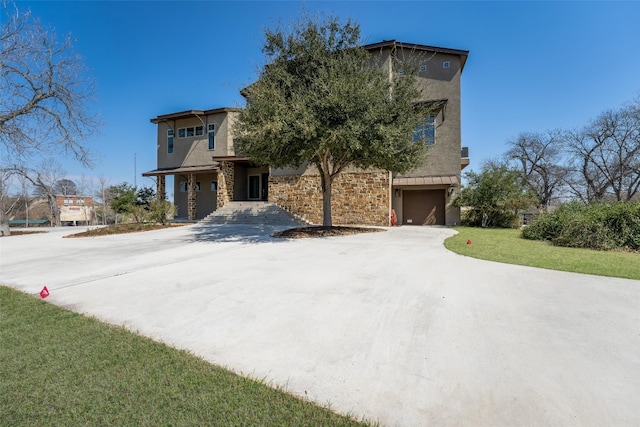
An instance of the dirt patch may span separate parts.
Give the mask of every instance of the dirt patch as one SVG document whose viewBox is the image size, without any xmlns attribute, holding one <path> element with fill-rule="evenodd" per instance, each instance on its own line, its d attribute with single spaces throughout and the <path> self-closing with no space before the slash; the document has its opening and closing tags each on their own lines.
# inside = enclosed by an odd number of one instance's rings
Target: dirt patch
<svg viewBox="0 0 640 427">
<path fill-rule="evenodd" d="M 286 230 L 273 234 L 272 237 L 281 238 L 306 238 L 323 237 L 347 235 L 385 231 L 384 229 L 379 228 L 359 227 L 337 226 L 326 227 L 322 226 L 312 226 L 308 227 L 295 228 Z"/>
<path fill-rule="evenodd" d="M 92 229 L 84 232 L 63 236 L 65 238 L 95 237 L 110 235 L 124 234 L 156 230 L 168 228 L 185 225 L 186 224 L 164 224 L 166 225 L 158 224 L 117 224 L 119 225 L 114 225 Z"/>
<path fill-rule="evenodd" d="M 9 236 L 1 236 L 4 237 L 8 237 L 15 236 L 32 234 L 36 234 L 47 233 L 47 231 L 11 231 Z"/>
</svg>

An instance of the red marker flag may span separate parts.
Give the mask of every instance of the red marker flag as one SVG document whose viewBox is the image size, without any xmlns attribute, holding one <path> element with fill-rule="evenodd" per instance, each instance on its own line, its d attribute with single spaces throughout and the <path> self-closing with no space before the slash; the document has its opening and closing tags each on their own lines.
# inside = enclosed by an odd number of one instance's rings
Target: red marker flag
<svg viewBox="0 0 640 427">
<path fill-rule="evenodd" d="M 467 240 L 466 244 L 469 245 L 473 244 L 472 243 L 471 240 Z"/>
<path fill-rule="evenodd" d="M 40 295 L 43 299 L 49 296 L 49 292 L 46 286 L 40 291 Z"/>
</svg>

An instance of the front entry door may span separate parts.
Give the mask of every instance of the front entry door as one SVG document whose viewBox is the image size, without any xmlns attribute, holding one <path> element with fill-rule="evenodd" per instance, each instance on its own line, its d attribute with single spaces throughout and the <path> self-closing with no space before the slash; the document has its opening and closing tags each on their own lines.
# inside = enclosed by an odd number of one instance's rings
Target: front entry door
<svg viewBox="0 0 640 427">
<path fill-rule="evenodd" d="M 262 194 L 261 175 L 248 175 L 248 200 L 262 200 Z"/>
</svg>

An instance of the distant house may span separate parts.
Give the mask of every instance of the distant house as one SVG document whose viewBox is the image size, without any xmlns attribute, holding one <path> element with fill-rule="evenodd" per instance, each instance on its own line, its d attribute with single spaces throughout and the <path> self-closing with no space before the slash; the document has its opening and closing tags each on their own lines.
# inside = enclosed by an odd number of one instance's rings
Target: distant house
<svg viewBox="0 0 640 427">
<path fill-rule="evenodd" d="M 88 196 L 64 195 L 56 195 L 56 205 L 60 212 L 60 220 L 63 224 L 74 225 L 88 225 L 92 223 L 94 218 L 94 205 L 93 198 Z"/>
<path fill-rule="evenodd" d="M 415 101 L 430 103 L 438 109 L 434 117 L 425 117 L 425 125 L 415 131 L 425 133 L 429 140 L 429 156 L 424 164 L 405 174 L 395 174 L 382 170 L 351 170 L 341 173 L 334 182 L 332 196 L 333 221 L 337 224 L 389 225 L 391 211 L 395 211 L 399 224 L 418 225 L 452 225 L 460 222 L 460 210 L 449 205 L 459 189 L 461 170 L 469 164 L 468 148 L 461 145 L 460 79 L 468 56 L 468 51 L 399 42 L 391 40 L 364 46 L 390 73 L 402 73 L 401 63 L 412 62 L 418 66 L 418 83 L 423 89 L 424 97 Z M 295 170 L 258 167 L 248 158 L 236 155 L 233 143 L 232 124 L 240 110 L 233 108 L 219 108 L 208 110 L 192 110 L 162 115 L 150 120 L 157 125 L 157 168 L 142 175 L 157 177 L 157 193 L 165 196 L 166 175 L 174 176 L 174 202 L 178 208 L 178 216 L 194 220 L 202 218 L 231 201 L 268 201 L 276 204 L 312 223 L 322 223 L 322 194 L 318 172 L 312 167 Z"/>
</svg>

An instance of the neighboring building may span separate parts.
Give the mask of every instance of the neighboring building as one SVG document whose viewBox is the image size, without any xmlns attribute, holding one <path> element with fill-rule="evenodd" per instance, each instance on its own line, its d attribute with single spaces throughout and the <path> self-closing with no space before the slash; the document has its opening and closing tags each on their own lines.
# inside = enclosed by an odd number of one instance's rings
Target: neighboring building
<svg viewBox="0 0 640 427">
<path fill-rule="evenodd" d="M 435 117 L 425 118 L 425 125 L 419 131 L 427 134 L 433 140 L 426 163 L 406 174 L 392 174 L 387 171 L 349 170 L 339 174 L 332 186 L 332 211 L 334 224 L 356 224 L 389 225 L 391 210 L 395 210 L 399 224 L 431 224 L 452 225 L 460 222 L 460 210 L 449 205 L 459 188 L 461 170 L 469 164 L 468 149 L 461 145 L 460 79 L 469 51 L 397 42 L 392 40 L 364 46 L 383 67 L 388 67 L 389 72 L 402 72 L 400 62 L 409 61 L 419 67 L 418 79 L 425 97 L 415 101 L 433 103 L 438 111 Z M 174 202 L 178 208 L 178 217 L 200 219 L 230 201 L 245 200 L 260 200 L 272 202 L 313 223 L 322 223 L 322 193 L 318 174 L 314 167 L 298 169 L 272 169 L 252 164 L 251 159 L 235 155 L 231 130 L 233 121 L 239 110 L 230 107 L 210 110 L 194 110 L 163 115 L 150 120 L 157 125 L 158 168 L 142 176 L 157 176 L 158 195 L 166 195 L 165 175 L 174 175 Z"/>
<path fill-rule="evenodd" d="M 56 204 L 60 212 L 60 221 L 64 224 L 66 223 L 70 225 L 87 225 L 91 224 L 94 218 L 94 205 L 93 198 L 88 196 L 64 195 L 56 195 Z"/>
</svg>

